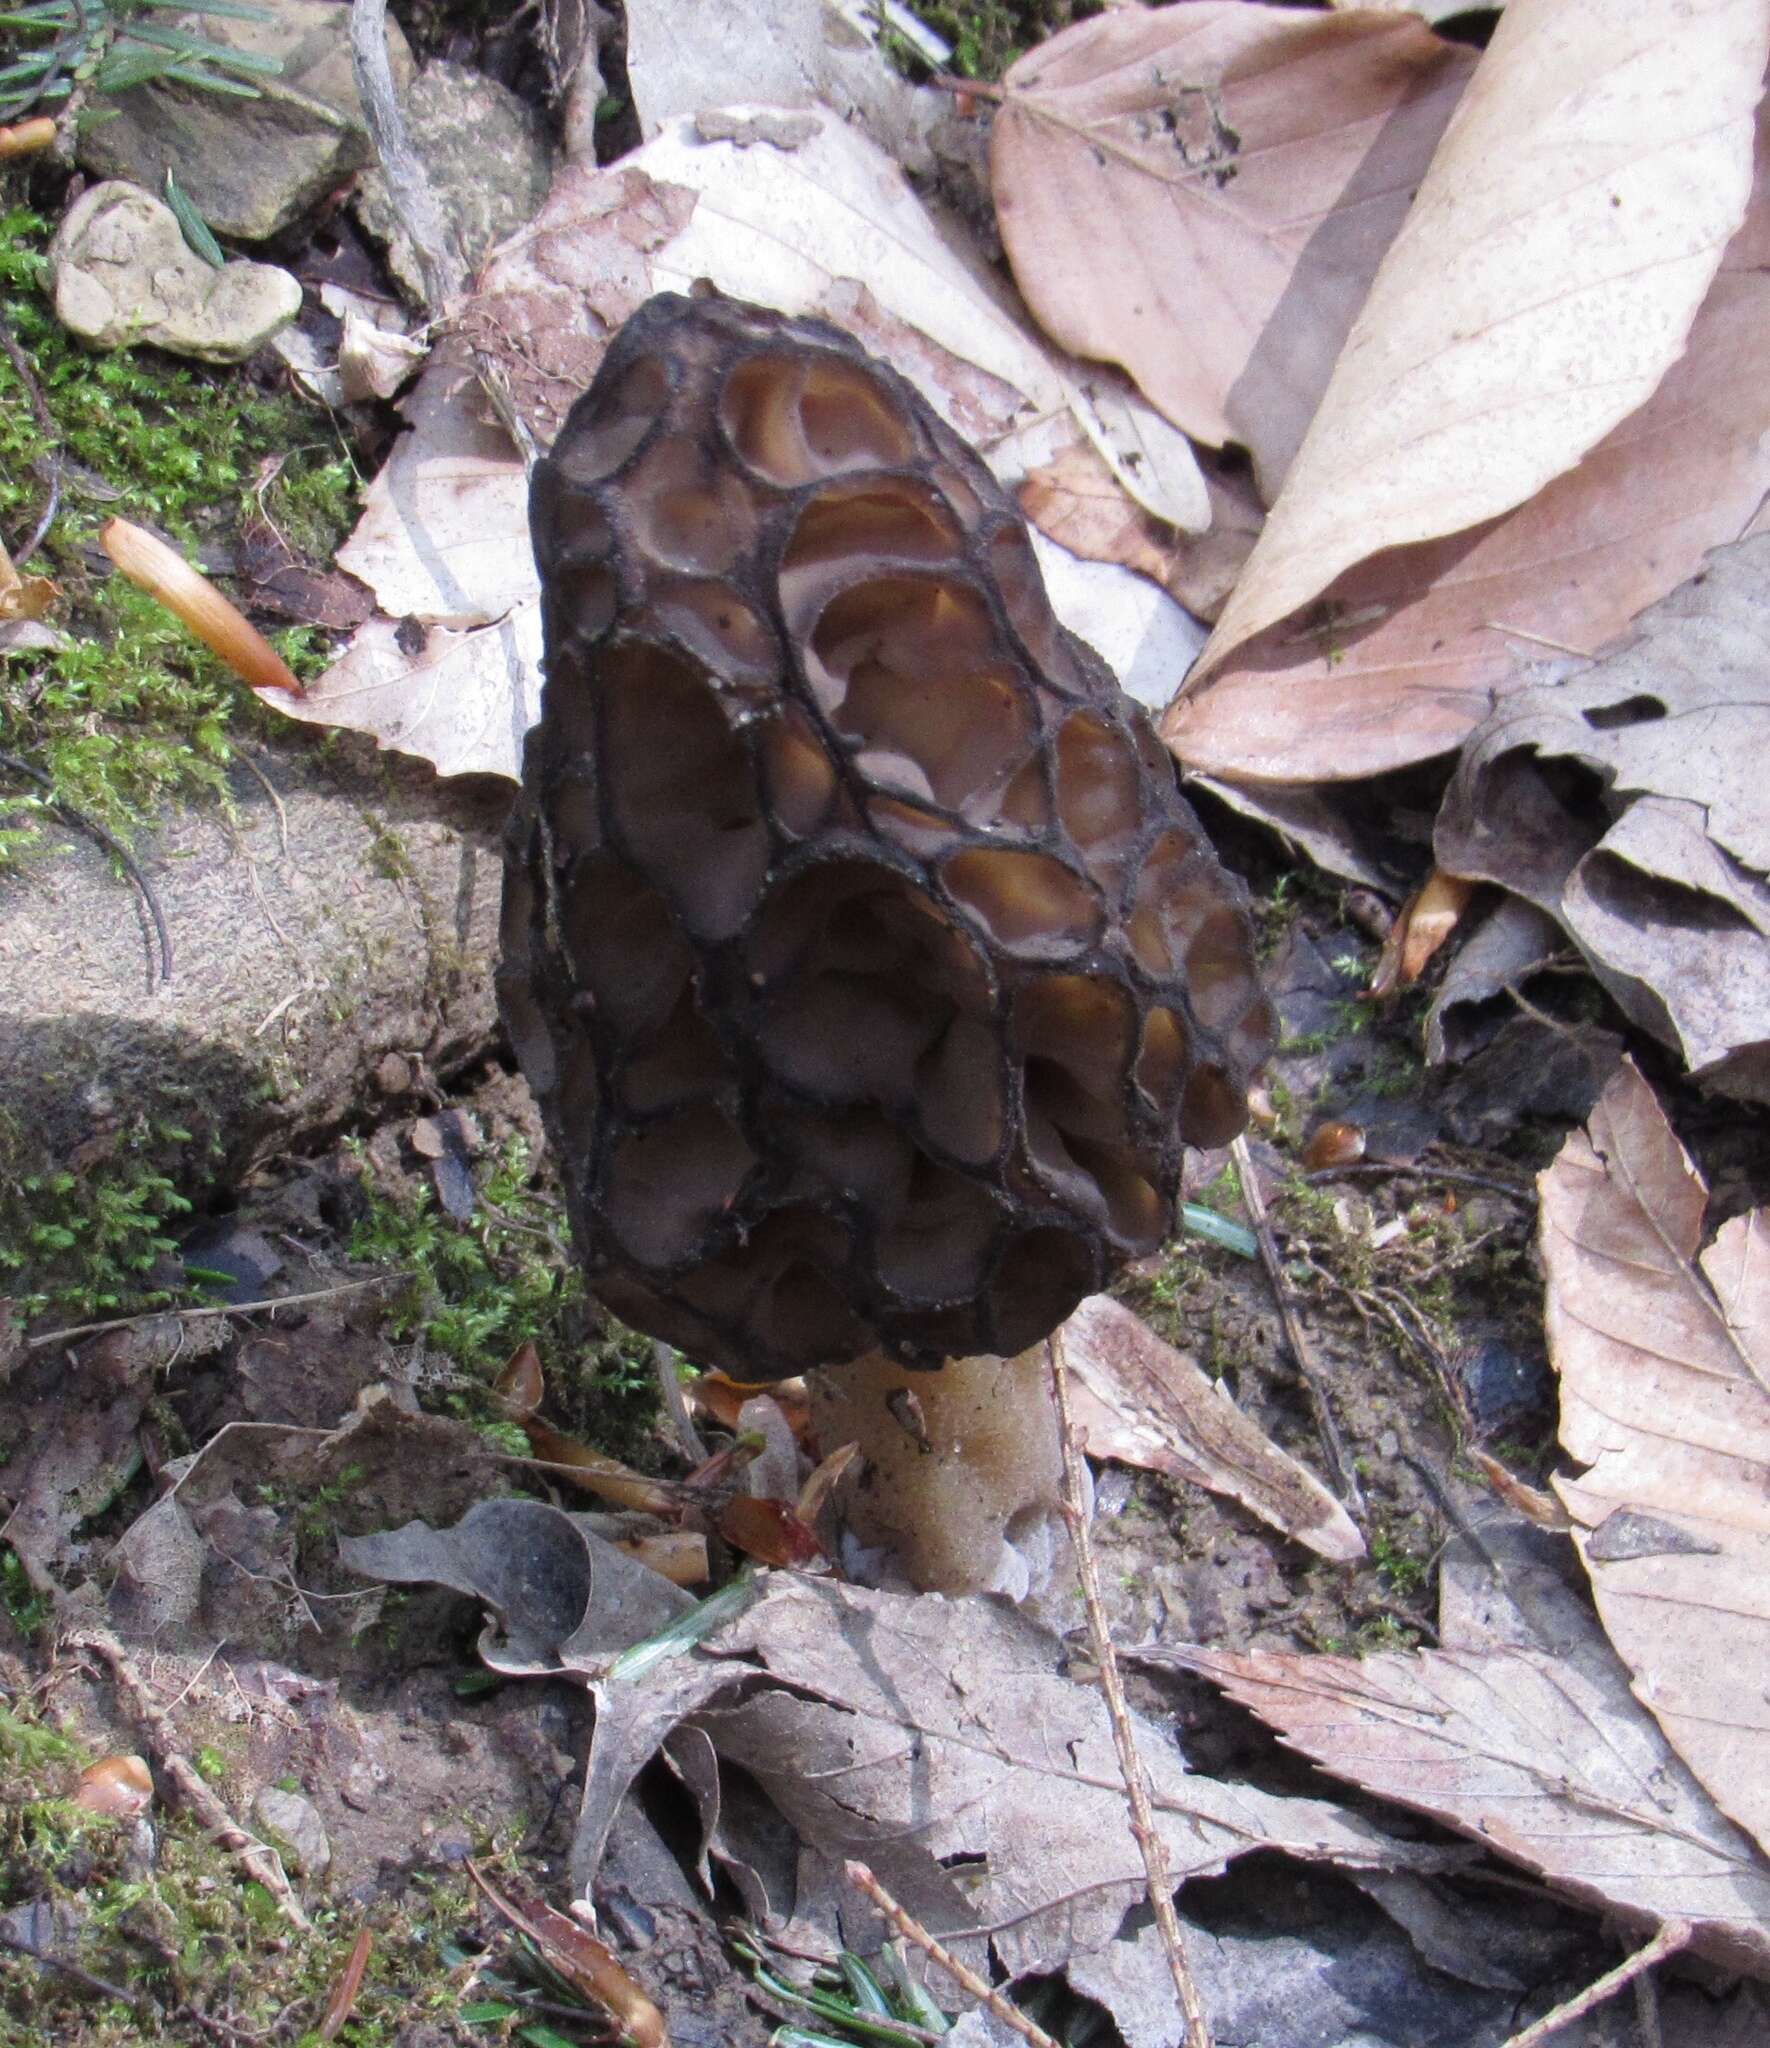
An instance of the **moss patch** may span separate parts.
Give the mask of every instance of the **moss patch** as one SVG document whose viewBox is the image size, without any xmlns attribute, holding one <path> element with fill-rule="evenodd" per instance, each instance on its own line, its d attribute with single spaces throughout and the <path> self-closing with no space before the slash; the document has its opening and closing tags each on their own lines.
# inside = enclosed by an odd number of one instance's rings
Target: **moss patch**
<svg viewBox="0 0 1770 2048">
<path fill-rule="evenodd" d="M 0 660 L 0 749 L 46 773 L 56 793 L 127 841 L 142 818 L 167 800 L 221 800 L 231 734 L 267 718 L 241 683 L 152 601 L 96 566 L 91 542 L 105 519 L 118 514 L 166 533 L 200 563 L 206 547 L 230 538 L 248 511 L 272 520 L 300 556 L 329 560 L 353 517 L 358 483 L 347 454 L 321 414 L 289 396 L 260 390 L 248 372 L 183 366 L 151 350 L 98 354 L 75 341 L 56 324 L 43 296 L 48 222 L 29 210 L 0 214 L 0 303 L 52 416 L 62 482 L 62 510 L 30 571 L 53 576 L 66 600 L 56 621 L 76 644 L 63 653 L 23 652 Z M 48 488 L 43 433 L 18 370 L 0 354 L 0 531 L 16 542 L 37 518 Z M 34 799 L 7 797 L 0 818 L 0 867 L 35 847 Z M 315 675 L 328 657 L 321 635 L 303 627 L 272 636 L 299 675 Z"/>
</svg>

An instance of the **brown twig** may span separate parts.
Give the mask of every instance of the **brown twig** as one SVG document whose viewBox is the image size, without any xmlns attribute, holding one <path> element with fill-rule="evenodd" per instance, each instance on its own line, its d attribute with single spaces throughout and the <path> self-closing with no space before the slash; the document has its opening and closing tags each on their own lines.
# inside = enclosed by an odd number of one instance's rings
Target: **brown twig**
<svg viewBox="0 0 1770 2048">
<path fill-rule="evenodd" d="M 885 1889 L 866 1865 L 850 1859 L 843 1867 L 847 1880 L 865 1895 L 902 1936 L 928 1956 L 998 2020 L 1034 2048 L 1063 2048 L 1057 2041 L 1026 2016 L 917 1922 Z"/>
<path fill-rule="evenodd" d="M 5 353 L 21 383 L 45 443 L 44 459 L 49 467 L 48 492 L 43 510 L 22 547 L 11 554 L 15 568 L 29 560 L 42 544 L 60 508 L 62 480 L 58 449 L 59 439 L 55 420 L 27 355 L 5 321 L 0 318 L 0 351 Z"/>
<path fill-rule="evenodd" d="M 152 1699 L 119 1640 L 107 1631 L 85 1628 L 64 1638 L 69 1647 L 93 1651 L 108 1667 L 135 1720 L 141 1725 L 158 1764 L 177 1788 L 181 1798 L 245 1875 L 266 1888 L 290 1924 L 306 1932 L 311 1925 L 275 1852 L 239 1825 L 181 1750 L 169 1718 Z"/>
<path fill-rule="evenodd" d="M 116 859 L 138 891 L 150 917 L 158 943 L 162 989 L 173 977 L 173 955 L 169 930 L 154 888 L 132 854 L 104 826 L 55 794 L 51 779 L 31 764 L 12 754 L 0 754 L 0 769 L 25 777 L 49 793 L 49 808 L 71 828 L 85 833 Z"/>
<path fill-rule="evenodd" d="M 1107 1624 L 1087 1524 L 1082 1451 L 1070 1404 L 1067 1363 L 1061 1327 L 1052 1332 L 1048 1345 L 1064 1472 L 1064 1517 L 1074 1546 L 1094 1658 L 1098 1666 L 1130 1812 L 1130 1825 L 1144 1864 L 1150 1902 L 1186 2023 L 1185 2048 L 1212 2048 L 1212 2036 L 1186 1954 L 1184 1939 L 1174 1904 L 1174 1886 L 1163 1841 L 1155 1822 L 1144 1765 L 1135 1740 L 1116 1656 Z"/>
<path fill-rule="evenodd" d="M 118 2001 L 135 2011 L 143 2009 L 139 1994 L 93 1973 L 52 1951 L 41 1949 L 15 1934 L 0 1927 L 0 1947 L 30 1959 L 42 1967 L 58 1971 L 89 1990 Z"/>
<path fill-rule="evenodd" d="M 1244 1204 L 1254 1230 L 1261 1260 L 1277 1307 L 1284 1334 L 1311 1403 L 1331 1483 L 1350 1513 L 1356 1516 L 1366 1513 L 1365 1501 L 1330 1407 L 1291 1293 L 1244 1135 L 1235 1137 L 1230 1148 Z"/>
<path fill-rule="evenodd" d="M 343 1294 L 411 1278 L 410 1269 L 397 1270 L 341 1283 L 324 1289 L 233 1304 L 214 1304 L 185 1308 L 170 1307 L 112 1319 L 68 1327 L 25 1339 L 22 1348 L 28 1352 L 77 1338 L 140 1325 L 167 1316 L 183 1321 L 202 1320 L 312 1305 Z"/>
<path fill-rule="evenodd" d="M 1574 1997 L 1557 2006 L 1526 2029 L 1508 2038 L 1502 2048 L 1535 2048 L 1640 1977 L 1650 1968 L 1680 1951 L 1690 1940 L 1693 1930 L 1690 1922 L 1675 1919 L 1664 1922 L 1653 1938 Z"/>
</svg>

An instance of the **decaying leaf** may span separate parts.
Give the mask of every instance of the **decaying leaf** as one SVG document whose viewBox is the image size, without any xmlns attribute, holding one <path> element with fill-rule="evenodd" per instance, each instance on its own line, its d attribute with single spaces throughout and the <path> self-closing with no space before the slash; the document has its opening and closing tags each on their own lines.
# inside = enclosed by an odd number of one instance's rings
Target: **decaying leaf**
<svg viewBox="0 0 1770 2048">
<path fill-rule="evenodd" d="M 717 1655 L 766 1672 L 777 1683 L 698 1716 L 722 1759 L 751 1773 L 809 1846 L 836 1855 L 862 1854 L 895 1897 L 966 1956 L 980 1960 L 981 1927 L 1007 1970 L 1060 1968 L 1069 1955 L 1105 1949 L 1145 1890 L 1144 1866 L 1130 1833 L 1107 1713 L 1099 1690 L 1064 1676 L 1061 1643 L 1015 1611 L 985 1598 L 910 1598 L 776 1573 L 750 1611 L 707 1645 Z M 1166 1733 L 1134 1714 L 1156 1814 L 1176 1883 L 1263 1846 L 1351 1868 L 1433 1867 L 1440 1854 L 1400 1842 L 1324 1801 L 1276 1795 L 1190 1773 Z"/>
<path fill-rule="evenodd" d="M 1637 1068 L 1625 1061 L 1608 1085 L 1584 1133 L 1574 1133 L 1540 1181 L 1549 1347 L 1561 1380 L 1561 1443 L 1586 1470 L 1554 1484 L 1570 1513 L 1606 1630 L 1633 1674 L 1634 1689 L 1720 1807 L 1770 1846 L 1770 1691 L 1770 1494 L 1770 1210 L 1734 1217 L 1702 1248 L 1706 1189 Z"/>
<path fill-rule="evenodd" d="M 1682 1918 L 1694 1924 L 1693 1948 L 1733 1968 L 1770 1976 L 1770 1867 L 1714 1808 L 1630 1697 L 1620 1668 L 1609 1685 L 1547 1650 L 1507 1648 L 1375 1655 L 1361 1659 L 1296 1654 L 1188 1652 L 1174 1658 L 1214 1679 L 1297 1749 L 1381 1797 L 1427 1813 L 1539 1872 L 1573 1895 L 1641 1925 Z"/>
<path fill-rule="evenodd" d="M 1449 537 L 1379 553 L 1350 570 L 1295 614 L 1245 642 L 1208 678 L 1197 670 L 1163 722 L 1164 737 L 1189 768 L 1258 785 L 1359 779 L 1453 751 L 1488 713 L 1495 697 L 1578 662 L 1621 634 L 1638 613 L 1699 570 L 1705 551 L 1745 533 L 1770 488 L 1770 390 L 1760 373 L 1761 337 L 1770 318 L 1770 280 L 1762 250 L 1770 224 L 1770 188 L 1762 177 L 1751 225 L 1734 243 L 1681 356 L 1644 408 L 1515 513 Z"/>
<path fill-rule="evenodd" d="M 1112 473 L 1091 446 L 1077 442 L 1026 476 L 1017 494 L 1021 511 L 1041 532 L 1073 554 L 1091 560 L 1119 563 L 1159 584 L 1194 617 L 1210 622 L 1219 614 L 1252 549 L 1264 516 L 1249 477 L 1206 466 L 1204 473 L 1211 523 L 1202 533 L 1183 533 L 1130 501 Z"/>
<path fill-rule="evenodd" d="M 1348 330 L 1470 73 L 1474 57 L 1408 17 L 1304 15 L 1279 7 L 1202 0 L 1184 7 L 1114 10 L 1065 30 L 1012 67 L 992 135 L 992 182 L 1003 239 L 1019 285 L 1042 325 L 1073 353 L 1121 363 L 1168 418 L 1204 442 L 1246 444 L 1270 500 L 1302 439 Z"/>
<path fill-rule="evenodd" d="M 827 113 L 796 115 L 790 137 L 770 141 L 744 130 L 738 111 L 670 120 L 646 147 L 608 170 L 568 164 L 538 218 L 501 248 L 404 406 L 412 426 L 371 488 L 363 518 L 338 560 L 373 589 L 385 616 L 370 620 L 302 703 L 270 699 L 294 717 L 370 732 L 380 743 L 427 756 L 444 772 L 519 775 L 522 736 L 538 711 L 540 634 L 523 465 L 480 386 L 489 380 L 542 449 L 596 371 L 609 335 L 655 291 L 686 290 L 702 278 L 737 297 L 834 320 L 900 369 L 964 438 L 991 452 L 1012 481 L 1026 464 L 1018 431 L 1039 422 L 1044 457 L 1085 435 L 1141 504 L 1174 523 L 1203 525 L 1208 502 L 1186 439 L 1137 398 L 1110 390 L 1110 378 L 1058 362 L 1027 331 L 981 265 L 954 250 L 888 157 Z M 1069 573 L 1049 579 L 1058 614 L 1158 702 L 1196 651 L 1192 626 L 1169 597 L 1119 569 L 1073 562 L 1051 548 Z"/>
<path fill-rule="evenodd" d="M 883 12 L 863 3 L 831 4 L 831 0 L 699 0 L 689 35 L 672 0 L 630 0 L 622 12 L 626 30 L 626 69 L 642 134 L 648 141 L 669 119 L 734 100 L 791 108 L 828 107 L 860 127 L 908 168 L 920 170 L 928 158 L 927 129 L 945 110 L 943 97 L 929 88 L 912 88 L 875 47 Z"/>
<path fill-rule="evenodd" d="M 1497 882 L 1559 922 L 1630 1019 L 1680 1049 L 1692 1072 L 1711 1085 L 1759 1100 L 1770 1099 L 1770 810 L 1763 801 L 1762 767 L 1770 742 L 1770 533 L 1716 551 L 1700 576 L 1645 614 L 1636 637 L 1616 654 L 1564 680 L 1512 694 L 1472 735 L 1445 798 L 1435 836 L 1440 864 L 1454 873 Z"/>
<path fill-rule="evenodd" d="M 1678 355 L 1751 195 L 1753 126 L 1770 38 L 1770 15 L 1759 0 L 1593 0 L 1572 10 L 1556 0 L 1511 0 L 1366 298 L 1274 512 L 1200 666 L 1216 670 L 1248 637 L 1295 614 L 1355 564 L 1382 551 L 1465 530 L 1526 502 L 1641 408 Z"/>
<path fill-rule="evenodd" d="M 1088 1454 L 1140 1467 L 1235 1498 L 1264 1520 L 1327 1558 L 1344 1563 L 1365 1555 L 1364 1540 L 1345 1510 L 1316 1478 L 1269 1439 L 1186 1355 L 1164 1342 L 1130 1310 L 1105 1295 L 1086 1298 L 1063 1326 L 1064 1348 L 1073 1383 L 1073 1407 Z"/>
</svg>

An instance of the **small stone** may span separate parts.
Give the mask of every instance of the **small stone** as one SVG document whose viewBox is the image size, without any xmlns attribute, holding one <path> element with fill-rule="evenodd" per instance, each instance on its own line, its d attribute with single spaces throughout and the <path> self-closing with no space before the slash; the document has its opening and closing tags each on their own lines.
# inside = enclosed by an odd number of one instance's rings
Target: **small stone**
<svg viewBox="0 0 1770 2048">
<path fill-rule="evenodd" d="M 536 115 L 506 87 L 461 65 L 438 61 L 426 67 L 405 96 L 403 108 L 413 149 L 421 161 L 467 265 L 474 266 L 493 246 L 530 222 L 547 196 L 553 163 L 543 126 Z M 417 302 L 424 298 L 423 268 L 395 210 L 382 173 L 372 168 L 361 178 L 354 207 L 367 233 L 387 245 L 389 266 L 398 282 Z"/>
<path fill-rule="evenodd" d="M 217 233 L 258 241 L 281 231 L 374 158 L 357 91 L 349 41 L 350 8 L 334 0 L 278 0 L 257 19 L 204 16 L 202 35 L 250 55 L 278 59 L 282 72 L 259 80 L 257 98 L 224 97 L 177 81 L 163 80 L 118 95 L 116 117 L 82 130 L 77 148 L 82 166 L 99 177 L 126 178 L 156 189 L 167 166 Z M 385 33 L 396 92 L 405 92 L 417 68 L 404 35 L 390 17 Z"/>
<path fill-rule="evenodd" d="M 294 276 L 276 267 L 241 260 L 215 270 L 188 247 L 172 210 L 141 188 L 114 180 L 91 188 L 69 210 L 50 247 L 53 304 L 58 318 L 73 333 L 99 347 L 112 349 L 145 343 L 210 363 L 244 361 L 298 314 L 302 290 Z"/>
<path fill-rule="evenodd" d="M 291 1870 L 312 1881 L 322 1877 L 331 1863 L 331 1847 L 319 1814 L 312 1802 L 302 1795 L 275 1786 L 261 1789 L 254 1800 L 254 1813 L 258 1823 Z"/>
</svg>

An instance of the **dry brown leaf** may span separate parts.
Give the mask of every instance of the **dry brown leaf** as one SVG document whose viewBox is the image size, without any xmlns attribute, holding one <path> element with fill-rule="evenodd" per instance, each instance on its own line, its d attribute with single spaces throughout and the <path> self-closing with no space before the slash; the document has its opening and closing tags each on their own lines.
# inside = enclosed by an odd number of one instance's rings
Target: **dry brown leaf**
<svg viewBox="0 0 1770 2048">
<path fill-rule="evenodd" d="M 1202 525 L 1209 508 L 1186 438 L 1108 377 L 1056 361 L 1027 331 L 983 266 L 956 252 L 888 157 L 827 114 L 795 116 L 790 145 L 754 139 L 736 113 L 674 120 L 640 152 L 607 170 L 568 164 L 538 218 L 499 250 L 403 407 L 412 426 L 369 491 L 364 515 L 338 561 L 372 588 L 382 608 L 301 704 L 269 699 L 297 718 L 368 732 L 381 744 L 426 756 L 444 772 L 519 775 L 523 735 L 539 710 L 541 637 L 524 468 L 481 386 L 489 381 L 542 449 L 597 368 L 610 333 L 656 291 L 685 290 L 702 277 L 736 296 L 834 320 L 905 374 L 959 433 L 988 451 L 1001 444 L 1010 478 L 1019 475 L 1016 435 L 1034 421 L 1053 421 L 1056 447 L 1085 434 L 1142 502 L 1167 518 Z M 1158 702 L 1196 649 L 1192 628 L 1170 599 L 1120 572 L 1062 558 L 1050 593 L 1058 613 Z"/>
<path fill-rule="evenodd" d="M 1368 990 L 1372 997 L 1386 997 L 1414 983 L 1456 928 L 1474 892 L 1475 883 L 1435 868 L 1397 915 L 1386 938 Z"/>
<path fill-rule="evenodd" d="M 1744 532 L 1770 487 L 1770 389 L 1761 373 L 1762 338 L 1770 318 L 1770 281 L 1759 246 L 1770 225 L 1770 190 L 1761 184 L 1751 231 L 1738 239 L 1691 333 L 1689 347 L 1644 408 L 1518 512 L 1472 531 L 1379 555 L 1346 574 L 1301 615 L 1258 634 L 1207 680 L 1189 681 L 1162 722 L 1164 737 L 1189 768 L 1237 782 L 1284 784 L 1359 779 L 1452 751 L 1487 714 L 1495 697 L 1536 679 L 1550 660 L 1578 659 L 1617 637 L 1640 611 L 1699 570 L 1705 551 Z"/>
<path fill-rule="evenodd" d="M 1085 1449 L 1092 1456 L 1148 1469 L 1238 1500 L 1266 1522 L 1334 1562 L 1349 1562 L 1365 1555 L 1364 1540 L 1344 1509 L 1314 1476 L 1271 1441 L 1186 1355 L 1166 1343 L 1131 1311 L 1105 1295 L 1085 1298 L 1063 1327 L 1064 1348 L 1073 1383 L 1074 1408 Z"/>
<path fill-rule="evenodd" d="M 1246 444 L 1269 499 L 1288 469 L 1382 254 L 1399 225 L 1473 65 L 1473 55 L 1406 17 L 1308 15 L 1234 0 L 1199 0 L 1188 6 L 1113 11 L 1065 30 L 1011 67 L 992 134 L 992 183 L 1004 243 L 1021 289 L 1042 325 L 1073 353 L 1123 364 L 1157 408 L 1202 442 Z"/>
<path fill-rule="evenodd" d="M 1770 811 L 1763 801 L 1762 770 L 1770 735 L 1770 533 L 1715 551 L 1701 575 L 1643 616 L 1636 638 L 1608 659 L 1554 684 L 1520 690 L 1503 702 L 1471 737 L 1445 798 L 1436 833 L 1438 859 L 1453 872 L 1499 883 L 1560 923 L 1628 1016 L 1678 1049 L 1705 1084 L 1760 1100 L 1770 1099 Z"/>
<path fill-rule="evenodd" d="M 1028 474 L 1017 492 L 1021 511 L 1040 531 L 1073 554 L 1087 559 L 1120 563 L 1159 584 L 1192 615 L 1208 622 L 1219 614 L 1252 549 L 1264 517 L 1249 476 L 1202 464 L 1211 522 L 1203 533 L 1182 533 L 1130 501 L 1108 467 L 1091 446 L 1078 442 Z"/>
<path fill-rule="evenodd" d="M 1561 1381 L 1561 1443 L 1586 1471 L 1554 1483 L 1571 1514 L 1605 1628 L 1633 1674 L 1634 1690 L 1722 1809 L 1770 1845 L 1770 1492 L 1770 1210 L 1733 1217 L 1702 1250 L 1706 1189 L 1639 1071 L 1626 1061 L 1612 1078 L 1587 1128 L 1571 1137 L 1539 1182 L 1549 1344 Z"/>
<path fill-rule="evenodd" d="M 1347 570 L 1381 551 L 1468 529 L 1526 502 L 1642 407 L 1677 357 L 1751 196 L 1753 124 L 1770 43 L 1770 9 L 1754 0 L 1512 0 L 1372 285 L 1257 549 L 1200 666 L 1216 670 L 1249 637 L 1295 614 Z"/>
<path fill-rule="evenodd" d="M 1383 1798 L 1422 1811 L 1539 1872 L 1570 1894 L 1640 1924 L 1683 1918 L 1695 1923 L 1693 1948 L 1730 1967 L 1770 1977 L 1770 1868 L 1717 1812 L 1630 1699 L 1620 1671 L 1611 1687 L 1549 1652 L 1517 1648 L 1365 1657 L 1188 1652 L 1169 1658 L 1208 1675 L 1303 1753 Z"/>
<path fill-rule="evenodd" d="M 706 1646 L 742 1673 L 760 1668 L 778 1683 L 697 1717 L 724 1761 L 750 1771 L 807 1845 L 840 1855 L 864 1854 L 886 1887 L 927 1925 L 954 1932 L 953 1946 L 975 1958 L 980 1944 L 958 1931 L 985 1926 L 1006 1969 L 1058 1969 L 1069 1954 L 1104 1950 L 1147 1888 L 1142 1860 L 1131 1836 L 1106 1707 L 1098 1689 L 1063 1676 L 1063 1645 L 1017 1612 L 985 1598 L 921 1599 L 775 1575 L 756 1604 Z M 1263 1846 L 1346 1867 L 1424 1867 L 1420 1852 L 1325 1801 L 1281 1796 L 1188 1772 L 1170 1738 L 1133 1714 L 1156 1815 L 1176 1883 Z"/>
</svg>

